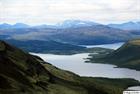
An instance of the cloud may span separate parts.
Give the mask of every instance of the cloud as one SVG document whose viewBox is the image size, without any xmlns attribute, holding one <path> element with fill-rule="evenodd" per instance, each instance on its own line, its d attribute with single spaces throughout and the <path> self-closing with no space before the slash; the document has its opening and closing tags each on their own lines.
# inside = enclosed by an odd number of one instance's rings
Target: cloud
<svg viewBox="0 0 140 94">
<path fill-rule="evenodd" d="M 0 0 L 0 19 L 1 23 L 6 22 L 11 23 L 22 22 L 32 24 L 54 23 L 68 19 L 73 19 L 90 20 L 103 23 L 117 22 L 133 20 L 140 20 L 139 15 L 140 17 L 140 0 Z"/>
</svg>

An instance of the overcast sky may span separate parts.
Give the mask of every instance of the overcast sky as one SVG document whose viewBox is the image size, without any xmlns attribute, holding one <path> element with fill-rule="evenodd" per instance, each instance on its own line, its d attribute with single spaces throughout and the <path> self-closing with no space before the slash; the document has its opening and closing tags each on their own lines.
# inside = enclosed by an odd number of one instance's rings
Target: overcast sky
<svg viewBox="0 0 140 94">
<path fill-rule="evenodd" d="M 44 24 L 48 23 L 50 24 L 54 24 L 58 22 L 63 21 L 67 19 L 73 19 L 88 20 L 103 23 L 114 23 L 130 21 L 140 21 L 140 0 L 0 0 L 0 23 L 9 23 L 13 24 L 19 22 L 35 25 L 33 24 Z"/>
</svg>

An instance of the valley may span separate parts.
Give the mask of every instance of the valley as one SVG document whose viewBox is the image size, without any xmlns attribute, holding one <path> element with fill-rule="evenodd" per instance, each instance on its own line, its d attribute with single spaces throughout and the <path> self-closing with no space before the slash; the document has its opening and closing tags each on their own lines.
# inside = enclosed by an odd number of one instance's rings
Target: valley
<svg viewBox="0 0 140 94">
<path fill-rule="evenodd" d="M 8 44 L 3 41 L 0 41 L 0 67 L 0 93 L 3 94 L 11 93 L 16 94 L 60 94 L 58 93 L 67 94 L 122 94 L 122 91 L 126 89 L 131 86 L 135 86 L 140 84 L 139 82 L 133 79 L 124 78 L 122 79 L 99 78 L 87 77 L 82 77 L 75 74 L 71 72 L 60 69 L 46 62 L 39 57 L 35 56 L 36 55 L 31 55 L 19 49 Z M 119 82 L 124 82 L 122 83 Z"/>
<path fill-rule="evenodd" d="M 140 6 L 140 0 L 0 0 L 0 94 L 121 94 L 140 93 Z"/>
<path fill-rule="evenodd" d="M 61 24 L 56 27 L 47 27 L 41 26 L 31 27 L 25 24 L 17 24 L 13 26 L 5 25 L 7 28 L 0 27 L 1 34 L 0 37 L 1 41 L 0 42 L 0 60 L 1 64 L 0 75 L 0 94 L 5 94 L 9 93 L 18 94 L 65 94 L 122 94 L 123 91 L 129 89 L 134 90 L 138 88 L 139 91 L 140 81 L 140 74 L 139 67 L 140 69 L 139 56 L 139 50 L 140 44 L 139 39 L 139 30 L 126 30 L 115 28 L 100 24 L 91 22 L 85 22 L 86 26 L 81 25 L 77 24 L 81 21 L 77 21 L 73 24 L 69 23 L 67 20 L 64 24 Z"/>
</svg>

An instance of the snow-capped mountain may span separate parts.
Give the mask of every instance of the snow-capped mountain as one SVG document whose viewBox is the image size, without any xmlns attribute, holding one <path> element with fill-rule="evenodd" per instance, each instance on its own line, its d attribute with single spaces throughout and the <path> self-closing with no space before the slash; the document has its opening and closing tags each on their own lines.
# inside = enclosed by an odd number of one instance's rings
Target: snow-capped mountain
<svg viewBox="0 0 140 94">
<path fill-rule="evenodd" d="M 90 26 L 95 25 L 99 25 L 99 24 L 91 21 L 87 21 L 75 20 L 64 20 L 66 21 L 56 24 L 57 27 L 64 28 L 77 27 Z"/>
</svg>

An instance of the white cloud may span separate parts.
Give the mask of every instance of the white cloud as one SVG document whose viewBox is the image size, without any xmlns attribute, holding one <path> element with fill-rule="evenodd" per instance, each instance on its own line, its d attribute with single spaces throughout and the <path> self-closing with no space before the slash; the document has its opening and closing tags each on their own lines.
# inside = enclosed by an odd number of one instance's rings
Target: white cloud
<svg viewBox="0 0 140 94">
<path fill-rule="evenodd" d="M 1 23 L 6 22 L 11 23 L 22 22 L 32 24 L 50 23 L 54 23 L 65 20 L 66 19 L 73 19 L 90 20 L 105 23 L 113 22 L 117 22 L 133 20 L 140 20 L 140 0 L 0 0 L 0 19 Z"/>
</svg>

